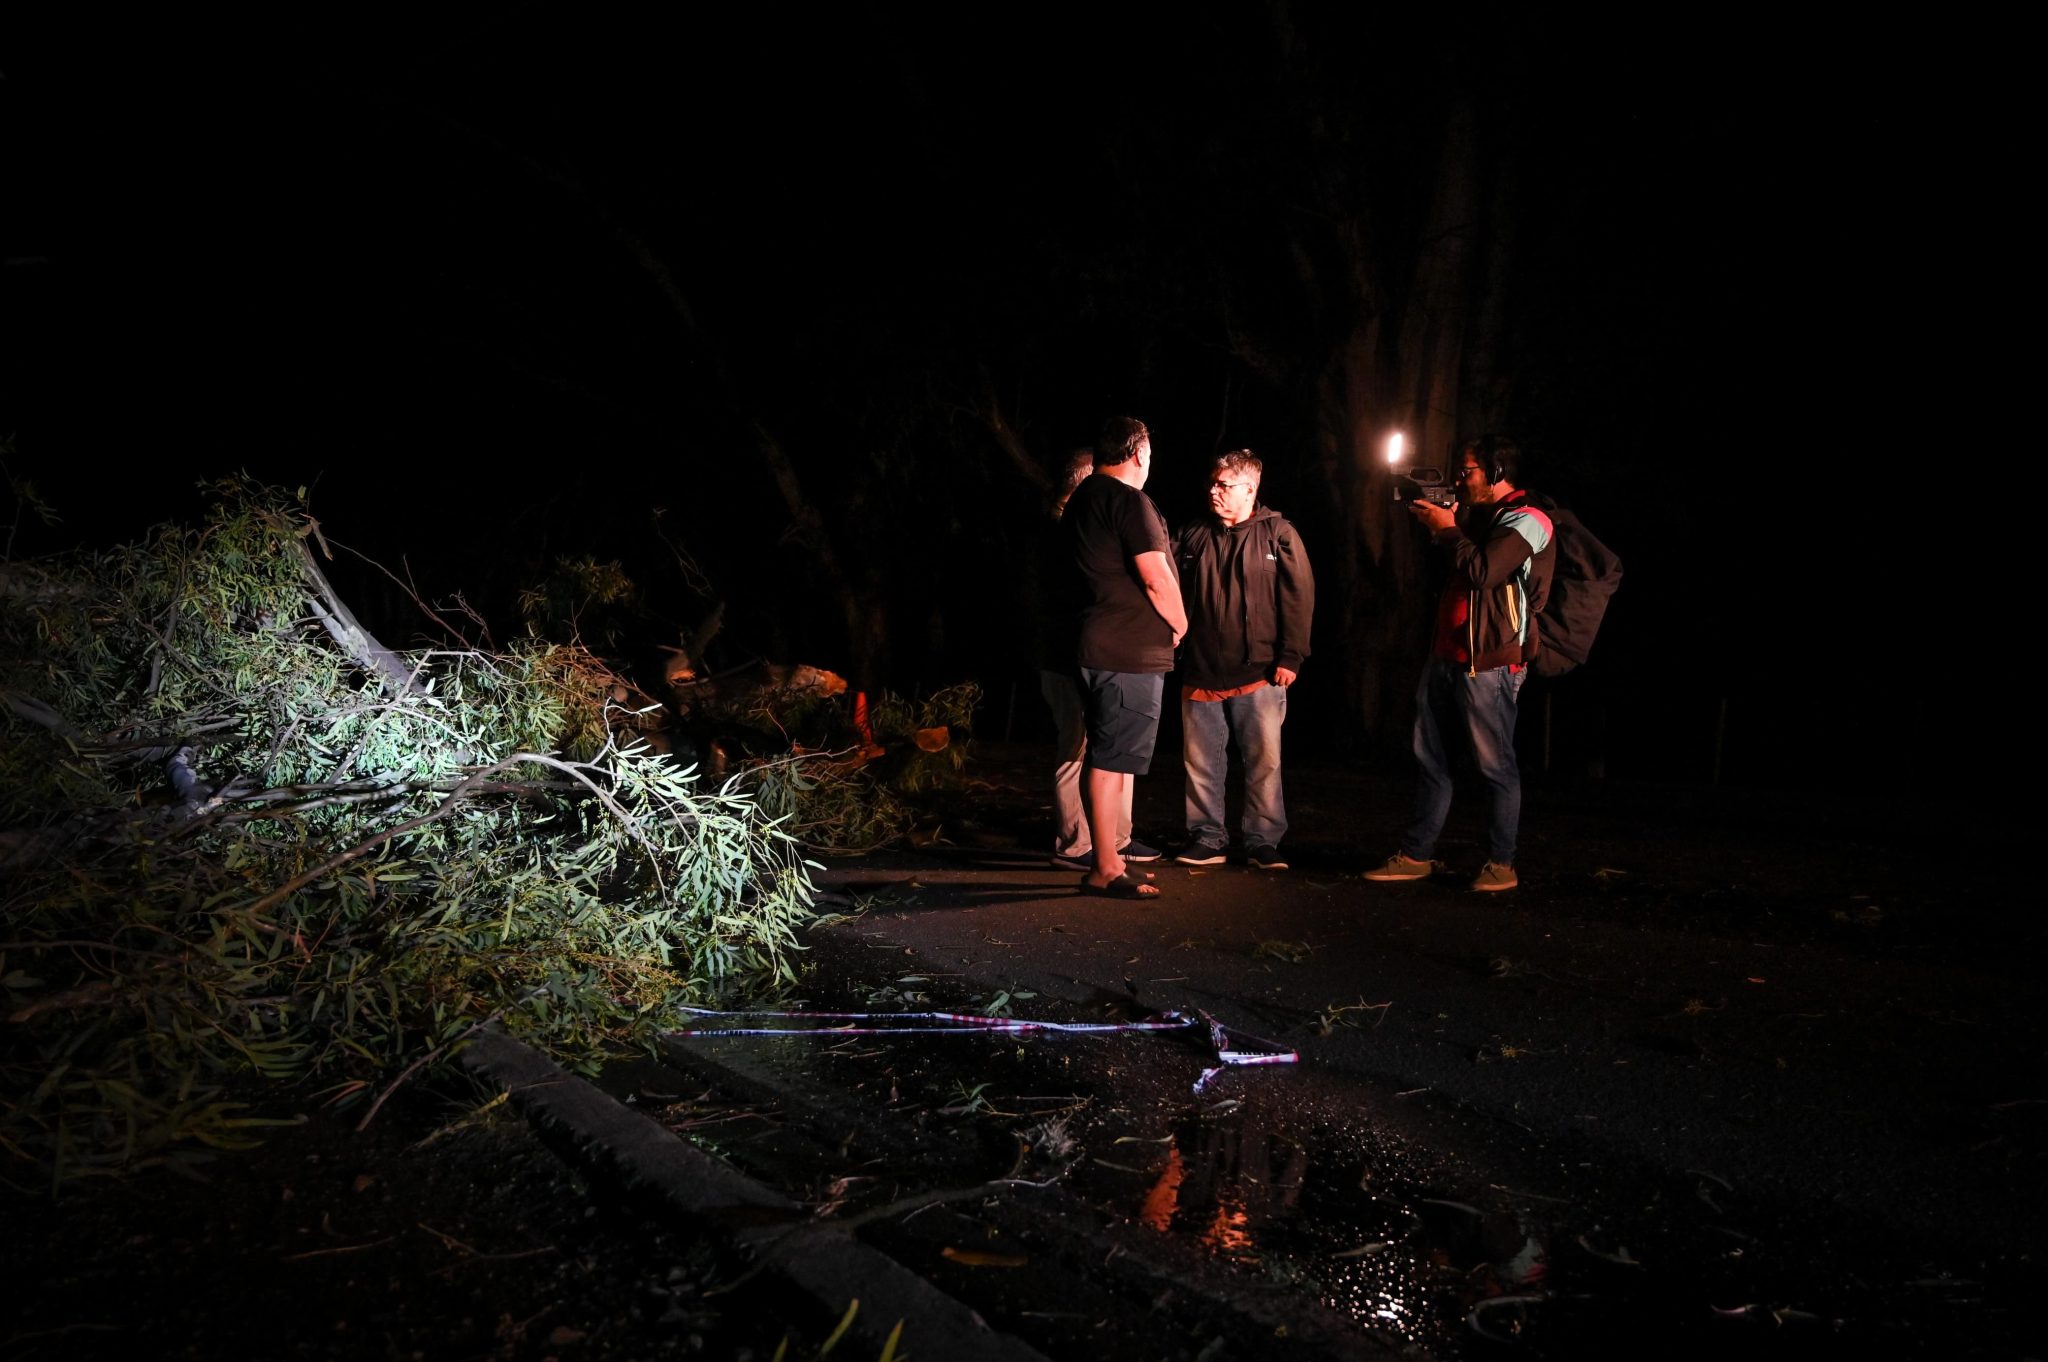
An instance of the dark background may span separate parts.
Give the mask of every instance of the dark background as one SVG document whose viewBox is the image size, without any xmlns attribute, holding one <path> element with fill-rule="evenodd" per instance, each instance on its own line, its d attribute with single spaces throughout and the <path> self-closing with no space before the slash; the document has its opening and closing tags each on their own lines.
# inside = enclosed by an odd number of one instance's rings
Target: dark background
<svg viewBox="0 0 2048 1362">
<path fill-rule="evenodd" d="M 1172 9 L 1038 7 L 1006 18 L 859 5 L 706 12 L 535 3 L 16 29 L 4 55 L 7 464 L 65 518 L 15 531 L 16 556 L 115 541 L 157 521 L 197 519 L 200 482 L 238 469 L 310 495 L 327 534 L 408 573 L 430 600 L 461 591 L 508 634 L 516 596 L 562 554 L 617 558 L 643 590 L 634 650 L 672 642 L 723 600 L 718 666 L 760 656 L 833 668 L 872 690 L 982 680 L 996 724 L 1034 724 L 1030 544 L 1042 521 L 1043 473 L 1111 413 L 1138 414 L 1155 429 L 1154 495 L 1172 522 L 1198 513 L 1206 457 L 1245 444 L 1267 457 L 1265 499 L 1300 525 L 1323 588 L 1317 642 L 1290 727 L 1320 752 L 1398 761 L 1422 603 L 1420 555 L 1370 462 L 1384 429 L 1428 430 L 1439 461 L 1455 435 L 1511 429 L 1530 451 L 1528 483 L 1562 495 L 1629 567 L 1592 665 L 1553 689 L 1562 767 L 1644 777 L 1966 798 L 1987 758 L 1945 718 L 2000 633 L 1934 506 L 1972 475 L 2013 367 L 1971 311 L 2005 282 L 2006 222 L 1986 191 L 2005 175 L 2001 84 L 1957 82 L 2002 45 L 1995 32 L 1881 33 L 1705 13 L 1612 22 L 1269 3 L 1207 18 Z M 364 616 L 402 642 L 420 617 L 377 576 L 337 567 Z"/>
</svg>

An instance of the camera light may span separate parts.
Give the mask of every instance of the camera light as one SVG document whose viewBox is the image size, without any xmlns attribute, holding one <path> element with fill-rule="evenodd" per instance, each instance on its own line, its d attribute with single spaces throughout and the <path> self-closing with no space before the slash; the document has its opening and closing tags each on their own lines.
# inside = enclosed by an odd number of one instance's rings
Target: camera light
<svg viewBox="0 0 2048 1362">
<path fill-rule="evenodd" d="M 1404 448 L 1404 436 L 1402 432 L 1396 431 L 1389 436 L 1387 443 L 1387 461 L 1390 466 L 1398 465 L 1403 456 Z"/>
</svg>

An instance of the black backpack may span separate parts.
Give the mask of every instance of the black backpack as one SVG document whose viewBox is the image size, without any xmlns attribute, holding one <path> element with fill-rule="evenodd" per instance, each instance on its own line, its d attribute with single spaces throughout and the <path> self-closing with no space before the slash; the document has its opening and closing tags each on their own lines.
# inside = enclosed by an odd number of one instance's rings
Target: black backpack
<svg viewBox="0 0 2048 1362">
<path fill-rule="evenodd" d="M 1550 678 L 1560 677 L 1587 660 L 1603 616 L 1623 574 L 1620 558 L 1585 527 L 1574 513 L 1549 499 L 1531 494 L 1528 500 L 1551 519 L 1555 541 L 1554 569 L 1546 598 L 1537 606 L 1536 625 L 1537 650 L 1528 665 L 1535 676 Z"/>
</svg>

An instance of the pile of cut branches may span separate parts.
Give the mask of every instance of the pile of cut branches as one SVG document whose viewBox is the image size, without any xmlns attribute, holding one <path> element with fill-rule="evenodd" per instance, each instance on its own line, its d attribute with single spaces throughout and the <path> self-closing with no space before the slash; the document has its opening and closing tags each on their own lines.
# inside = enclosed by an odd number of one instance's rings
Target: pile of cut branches
<svg viewBox="0 0 2048 1362">
<path fill-rule="evenodd" d="M 586 649 L 534 640 L 506 651 L 388 649 L 357 622 L 319 567 L 320 529 L 290 497 L 231 480 L 203 529 L 170 528 L 113 551 L 0 568 L 0 1150 L 48 1180 L 196 1160 L 248 1141 L 273 1116 L 226 1100 L 251 1075 L 362 1107 L 366 1121 L 391 1085 L 492 1021 L 584 1069 L 673 1022 L 673 1008 L 740 982 L 789 980 L 796 930 L 813 912 L 809 867 L 793 833 L 735 782 L 713 790 L 637 741 L 632 688 Z"/>
<path fill-rule="evenodd" d="M 914 804 L 956 790 L 966 764 L 974 713 L 983 692 L 975 681 L 953 684 L 915 702 L 884 691 L 863 733 L 835 714 L 840 727 L 828 733 L 834 748 L 821 760 L 781 759 L 759 762 L 754 769 L 762 803 L 784 818 L 806 846 L 823 853 L 851 854 L 873 850 L 905 837 L 919 818 Z"/>
</svg>

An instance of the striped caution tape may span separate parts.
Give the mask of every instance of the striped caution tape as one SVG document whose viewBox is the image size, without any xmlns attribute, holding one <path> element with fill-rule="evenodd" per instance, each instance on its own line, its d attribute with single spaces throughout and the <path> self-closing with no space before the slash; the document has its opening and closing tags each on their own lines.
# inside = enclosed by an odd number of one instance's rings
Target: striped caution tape
<svg viewBox="0 0 2048 1362">
<path fill-rule="evenodd" d="M 811 1034 L 835 1036 L 857 1035 L 978 1033 L 985 1034 L 1049 1031 L 1067 1033 L 1104 1033 L 1179 1030 L 1200 1025 L 1197 1021 L 1172 1012 L 1155 1021 L 1112 1023 L 1063 1023 L 950 1012 L 871 1013 L 816 1011 L 722 1011 L 687 1006 L 684 1010 L 696 1016 L 739 1019 L 754 1018 L 847 1022 L 836 1026 L 790 1027 L 751 1026 L 684 1029 L 667 1033 L 678 1038 Z M 887 1025 L 854 1025 L 863 1022 L 900 1023 Z"/>
<path fill-rule="evenodd" d="M 815 1011 L 727 1011 L 691 1006 L 681 1010 L 705 1019 L 797 1021 L 840 1023 L 833 1025 L 791 1026 L 744 1025 L 684 1028 L 666 1033 L 676 1039 L 704 1039 L 728 1037 L 813 1035 L 838 1037 L 901 1034 L 1020 1034 L 1038 1032 L 1062 1034 L 1099 1034 L 1157 1032 L 1206 1028 L 1220 1064 L 1203 1070 L 1192 1089 L 1198 1093 L 1225 1068 L 1298 1063 L 1298 1053 L 1261 1038 L 1244 1037 L 1266 1048 L 1256 1050 L 1240 1048 L 1224 1025 L 1204 1011 L 1193 1017 L 1170 1011 L 1144 1022 L 1070 1023 L 934 1011 L 902 1013 Z"/>
<path fill-rule="evenodd" d="M 1192 1091 L 1199 1095 L 1209 1083 L 1227 1068 L 1261 1065 L 1292 1064 L 1299 1062 L 1298 1052 L 1259 1037 L 1244 1037 L 1266 1048 L 1259 1050 L 1244 1050 L 1234 1046 L 1228 1029 L 1207 1012 L 1198 1014 L 1208 1028 L 1220 1064 L 1206 1069 L 1196 1079 Z"/>
</svg>

